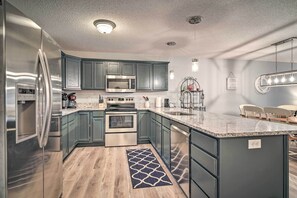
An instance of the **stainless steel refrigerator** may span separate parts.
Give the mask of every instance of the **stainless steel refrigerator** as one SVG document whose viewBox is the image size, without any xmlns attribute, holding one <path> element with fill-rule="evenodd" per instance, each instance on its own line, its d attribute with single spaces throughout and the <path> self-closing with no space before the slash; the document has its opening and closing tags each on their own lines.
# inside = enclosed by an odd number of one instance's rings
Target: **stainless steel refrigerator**
<svg viewBox="0 0 297 198">
<path fill-rule="evenodd" d="M 16 198 L 29 197 L 40 197 L 57 198 L 61 196 L 62 192 L 62 180 L 63 176 L 61 138 L 61 52 L 58 44 L 44 31 L 35 23 L 7 1 L 0 1 L 0 20 L 1 30 L 0 49 L 1 49 L 0 58 L 1 63 L 0 68 L 0 117 L 1 121 L 0 126 L 0 197 Z"/>
</svg>

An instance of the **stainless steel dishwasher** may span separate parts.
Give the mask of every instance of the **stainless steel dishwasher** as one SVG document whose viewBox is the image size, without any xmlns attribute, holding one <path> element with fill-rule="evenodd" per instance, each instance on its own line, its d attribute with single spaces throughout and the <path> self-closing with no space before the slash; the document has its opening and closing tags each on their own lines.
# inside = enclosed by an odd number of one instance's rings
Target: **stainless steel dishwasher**
<svg viewBox="0 0 297 198">
<path fill-rule="evenodd" d="M 186 195 L 189 197 L 189 144 L 190 132 L 189 128 L 183 125 L 174 122 L 171 126 L 171 173 Z"/>
</svg>

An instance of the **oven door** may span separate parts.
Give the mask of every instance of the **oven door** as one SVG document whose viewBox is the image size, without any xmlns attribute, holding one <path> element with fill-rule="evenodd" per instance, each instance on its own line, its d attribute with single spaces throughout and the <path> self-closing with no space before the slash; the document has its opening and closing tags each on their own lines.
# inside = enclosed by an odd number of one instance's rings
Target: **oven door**
<svg viewBox="0 0 297 198">
<path fill-rule="evenodd" d="M 113 133 L 132 132 L 136 132 L 137 130 L 137 112 L 106 112 L 106 120 L 105 118 L 106 124 L 106 133 Z"/>
</svg>

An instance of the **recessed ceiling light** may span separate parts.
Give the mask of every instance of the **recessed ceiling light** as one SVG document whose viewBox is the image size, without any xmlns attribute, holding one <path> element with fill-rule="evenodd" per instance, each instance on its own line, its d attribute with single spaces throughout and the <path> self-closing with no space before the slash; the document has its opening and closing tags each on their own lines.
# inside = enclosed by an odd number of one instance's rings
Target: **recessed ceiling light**
<svg viewBox="0 0 297 198">
<path fill-rule="evenodd" d="M 103 19 L 99 19 L 99 20 L 94 21 L 94 23 L 93 23 L 99 32 L 104 34 L 108 34 L 112 32 L 112 31 L 116 26 L 117 25 L 113 22 L 108 20 Z"/>
<path fill-rule="evenodd" d="M 202 17 L 200 16 L 191 16 L 190 18 L 189 16 L 187 20 L 189 24 L 193 24 L 192 25 L 201 23 L 202 19 Z"/>
<path fill-rule="evenodd" d="M 170 41 L 165 44 L 168 46 L 175 46 L 176 44 L 176 42 L 172 41 Z"/>
</svg>

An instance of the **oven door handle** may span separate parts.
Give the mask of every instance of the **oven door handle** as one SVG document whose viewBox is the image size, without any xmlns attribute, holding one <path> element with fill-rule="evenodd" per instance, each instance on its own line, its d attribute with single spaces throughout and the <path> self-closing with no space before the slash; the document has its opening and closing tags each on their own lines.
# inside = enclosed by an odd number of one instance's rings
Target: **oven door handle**
<svg viewBox="0 0 297 198">
<path fill-rule="evenodd" d="M 106 112 L 106 115 L 112 115 L 117 114 L 128 115 L 133 114 L 137 114 L 137 112 Z"/>
</svg>

